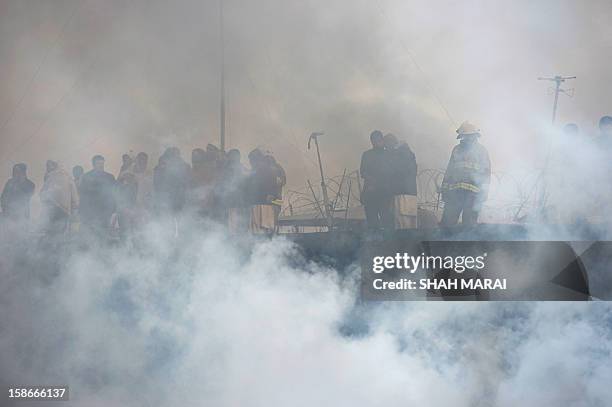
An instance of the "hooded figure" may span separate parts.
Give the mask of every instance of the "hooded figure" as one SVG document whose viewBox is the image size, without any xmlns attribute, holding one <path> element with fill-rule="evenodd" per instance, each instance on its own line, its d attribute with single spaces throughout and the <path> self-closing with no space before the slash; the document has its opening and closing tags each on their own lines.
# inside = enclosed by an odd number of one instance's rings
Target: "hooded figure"
<svg viewBox="0 0 612 407">
<path fill-rule="evenodd" d="M 456 225 L 461 215 L 463 225 L 475 225 L 483 203 L 487 199 L 491 175 L 491 168 L 489 156 L 486 148 L 479 143 L 480 131 L 477 127 L 466 121 L 457 129 L 459 144 L 453 148 L 441 188 L 442 198 L 445 203 L 441 226 L 451 226 Z"/>
<path fill-rule="evenodd" d="M 6 182 L 0 198 L 0 202 L 3 216 L 15 221 L 21 221 L 30 219 L 30 201 L 35 189 L 35 185 L 27 176 L 27 168 L 26 164 L 20 163 L 13 166 L 12 177 Z"/>
<path fill-rule="evenodd" d="M 396 137 L 392 134 L 388 134 L 384 136 L 384 141 L 389 169 L 388 180 L 389 192 L 391 196 L 391 212 L 394 229 L 413 229 L 417 227 L 417 164 L 415 155 L 406 142 L 400 144 Z"/>
<path fill-rule="evenodd" d="M 55 161 L 47 161 L 47 171 L 44 178 L 45 180 L 40 192 L 40 196 L 43 212 L 42 217 L 46 234 L 53 236 L 61 235 L 66 232 L 70 217 L 79 205 L 79 197 L 72 176 L 65 171 Z"/>
</svg>

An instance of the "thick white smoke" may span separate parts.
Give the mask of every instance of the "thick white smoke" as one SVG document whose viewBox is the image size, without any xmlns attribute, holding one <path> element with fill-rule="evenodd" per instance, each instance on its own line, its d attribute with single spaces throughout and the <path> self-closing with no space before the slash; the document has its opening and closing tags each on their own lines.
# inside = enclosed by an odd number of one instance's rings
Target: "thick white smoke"
<svg viewBox="0 0 612 407">
<path fill-rule="evenodd" d="M 179 241 L 163 234 L 163 226 L 152 225 L 139 249 L 101 248 L 68 252 L 2 240 L 0 248 L 0 385 L 70 384 L 72 406 L 314 406 L 430 405 L 435 406 L 605 406 L 612 400 L 612 308 L 606 303 L 360 303 L 356 293 L 357 268 L 335 270 L 305 261 L 290 241 L 238 239 L 213 228 Z M 304 146 L 311 131 L 325 130 L 323 160 L 330 175 L 356 168 L 372 128 L 393 132 L 413 146 L 422 169 L 443 167 L 454 142 L 453 126 L 435 98 L 443 102 L 457 123 L 468 118 L 480 125 L 495 171 L 520 171 L 520 193 L 529 193 L 536 169 L 542 168 L 547 142 L 559 135 L 548 126 L 552 99 L 538 75 L 577 75 L 575 98 L 560 97 L 559 122 L 577 121 L 586 136 L 595 134 L 594 122 L 610 110 L 612 93 L 608 92 L 612 9 L 608 1 L 356 1 L 248 2 L 225 1 L 228 144 L 244 151 L 264 143 L 287 169 L 290 186 L 301 186 L 318 172 Z M 86 166 L 94 153 L 105 154 L 111 171 L 118 169 L 121 152 L 147 150 L 154 165 L 163 146 L 180 145 L 186 158 L 191 148 L 217 141 L 219 85 L 218 1 L 36 1 L 0 0 L 0 175 L 8 175 L 13 162 L 26 162 L 39 188 L 47 158 Z M 592 173 L 594 152 L 566 149 L 580 154 L 564 171 L 589 173 L 589 190 L 597 190 L 609 176 L 608 172 Z M 581 201 L 561 190 L 562 211 L 572 211 Z M 506 186 L 493 200 L 518 195 Z"/>
<path fill-rule="evenodd" d="M 356 296 L 357 267 L 340 272 L 303 260 L 294 244 L 280 237 L 269 240 L 235 239 L 218 230 L 193 234 L 188 243 L 150 231 L 137 252 L 114 248 L 58 254 L 29 252 L 27 261 L 19 258 L 21 248 L 3 246 L 0 353 L 1 384 L 70 384 L 72 405 L 84 406 L 113 405 L 121 406 L 280 405 L 444 405 L 469 406 L 554 405 L 599 406 L 612 397 L 608 384 L 611 378 L 612 314 L 605 303 L 580 304 L 494 303 L 361 303 Z M 69 255 L 67 264 L 56 269 L 54 262 Z"/>
</svg>

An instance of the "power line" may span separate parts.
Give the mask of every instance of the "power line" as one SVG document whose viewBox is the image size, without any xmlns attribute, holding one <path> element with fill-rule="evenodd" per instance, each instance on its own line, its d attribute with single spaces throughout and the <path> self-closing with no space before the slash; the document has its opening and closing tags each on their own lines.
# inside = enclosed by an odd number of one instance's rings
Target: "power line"
<svg viewBox="0 0 612 407">
<path fill-rule="evenodd" d="M 77 77 L 66 92 L 62 95 L 48 112 L 47 111 L 46 117 L 41 120 L 37 129 L 28 136 L 18 145 L 8 153 L 3 155 L 0 162 L 5 162 L 6 158 L 16 153 L 39 134 L 40 132 L 52 118 L 53 114 L 78 87 L 82 84 L 80 80 L 82 80 L 93 66 L 94 58 L 92 60 L 81 77 Z"/>
<path fill-rule="evenodd" d="M 22 142 L 9 152 L 4 154 L 0 158 L 0 162 L 4 163 L 9 160 L 6 158 L 15 154 L 29 142 L 37 136 L 50 120 L 52 118 L 53 114 L 65 101 L 82 83 L 84 79 L 93 67 L 96 60 L 95 56 L 93 56 L 80 75 L 76 75 L 74 80 L 68 89 L 57 101 L 47 113 L 45 117 L 41 120 L 37 129 L 24 139 Z"/>
<path fill-rule="evenodd" d="M 427 78 L 424 71 L 416 59 L 414 55 L 404 42 L 400 36 L 398 36 L 398 40 L 400 44 L 421 76 L 424 83 L 428 90 L 433 96 L 439 105 L 453 127 L 456 126 L 457 123 L 452 116 L 441 99 L 437 94 Z M 390 26 L 393 26 L 392 21 L 384 11 L 381 6 L 379 1 L 376 1 L 375 3 L 382 17 L 386 19 Z"/>
<path fill-rule="evenodd" d="M 78 6 L 74 8 L 72 12 L 66 20 L 63 25 L 51 47 L 48 48 L 36 68 L 34 73 L 28 82 L 12 111 L 7 116 L 0 128 L 0 134 L 3 132 L 16 115 L 40 73 L 43 66 L 51 53 L 51 50 L 56 48 L 64 37 L 70 24 L 77 13 L 80 9 L 83 3 L 81 1 Z"/>
</svg>

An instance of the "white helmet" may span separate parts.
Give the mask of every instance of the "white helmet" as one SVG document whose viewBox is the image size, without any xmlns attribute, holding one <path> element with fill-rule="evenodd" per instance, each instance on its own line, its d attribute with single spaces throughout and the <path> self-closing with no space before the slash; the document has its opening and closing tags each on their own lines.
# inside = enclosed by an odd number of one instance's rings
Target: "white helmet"
<svg viewBox="0 0 612 407">
<path fill-rule="evenodd" d="M 464 121 L 461 125 L 456 131 L 457 135 L 458 134 L 457 138 L 461 138 L 462 136 L 475 134 L 476 135 L 480 135 L 480 129 L 469 121 Z"/>
</svg>

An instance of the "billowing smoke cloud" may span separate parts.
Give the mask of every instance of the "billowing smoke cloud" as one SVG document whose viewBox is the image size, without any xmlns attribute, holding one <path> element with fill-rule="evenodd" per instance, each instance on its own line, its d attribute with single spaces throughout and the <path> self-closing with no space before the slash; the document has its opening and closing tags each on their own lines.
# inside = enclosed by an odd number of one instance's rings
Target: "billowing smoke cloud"
<svg viewBox="0 0 612 407">
<path fill-rule="evenodd" d="M 86 406 L 197 405 L 455 405 L 459 406 L 564 405 L 598 406 L 610 399 L 612 314 L 605 303 L 580 304 L 494 303 L 361 303 L 356 296 L 357 267 L 339 272 L 304 260 L 290 241 L 280 238 L 269 240 L 237 240 L 219 231 L 192 234 L 187 241 L 166 236 L 152 225 L 136 251 L 117 248 L 72 251 L 34 256 L 34 249 L 3 246 L 4 257 L 2 271 L 0 357 L 1 384 L 70 384 L 72 405 Z"/>
<path fill-rule="evenodd" d="M 290 186 L 304 186 L 305 176 L 317 177 L 312 155 L 304 148 L 310 131 L 326 130 L 323 157 L 331 175 L 357 167 L 360 152 L 368 147 L 367 135 L 374 127 L 393 132 L 413 145 L 422 169 L 443 167 L 454 140 L 453 131 L 458 123 L 469 118 L 483 127 L 483 142 L 490 148 L 495 170 L 542 167 L 544 152 L 541 141 L 549 120 L 552 97 L 537 77 L 558 74 L 579 76 L 569 87 L 577 88 L 573 99 L 562 96 L 558 121 L 577 121 L 587 134 L 612 102 L 603 85 L 609 80 L 609 48 L 612 43 L 612 31 L 608 23 L 612 10 L 607 2 L 549 1 L 542 2 L 422 1 L 305 1 L 295 4 L 272 0 L 249 3 L 224 0 L 229 145 L 245 151 L 261 143 L 274 151 L 288 170 Z M 95 151 L 106 155 L 112 168 L 118 167 L 121 151 L 146 149 L 153 156 L 168 144 L 178 144 L 185 151 L 218 140 L 219 62 L 219 2 L 109 1 L 26 2 L 5 0 L 1 3 L 0 94 L 1 143 L 5 172 L 13 161 L 30 161 L 33 177 L 39 181 L 45 159 L 52 157 L 68 165 L 86 164 Z M 448 119 L 439 102 L 452 114 Z"/>
<path fill-rule="evenodd" d="M 0 380 L 2 384 L 70 383 L 74 405 L 442 405 L 475 406 L 554 405 L 601 406 L 611 399 L 612 312 L 606 303 L 579 304 L 431 303 L 362 304 L 355 297 L 356 270 L 338 271 L 307 263 L 286 240 L 234 242 L 220 231 L 195 235 L 184 248 L 152 229 L 140 252 L 117 249 L 71 253 L 66 264 L 27 248 L 2 249 L 0 299 Z M 604 85 L 609 79 L 612 9 L 606 1 L 485 2 L 415 1 L 315 1 L 287 2 L 268 0 L 248 3 L 225 0 L 225 23 L 229 145 L 245 151 L 261 143 L 272 149 L 288 171 L 290 185 L 299 185 L 317 173 L 304 144 L 310 131 L 326 130 L 323 156 L 330 174 L 357 167 L 360 152 L 368 147 L 367 135 L 374 127 L 393 132 L 413 145 L 422 168 L 443 166 L 454 141 L 453 127 L 467 117 L 481 125 L 495 169 L 541 167 L 549 121 L 551 97 L 538 75 L 577 75 L 575 98 L 562 98 L 558 122 L 575 121 L 592 134 L 593 124 L 612 104 Z M 121 151 L 145 150 L 153 155 L 172 143 L 184 151 L 217 140 L 219 80 L 218 1 L 1 1 L 0 6 L 0 167 L 6 173 L 13 162 L 28 161 L 34 179 L 40 187 L 45 158 L 55 158 L 67 166 L 86 163 L 95 152 L 106 155 L 110 168 L 118 168 Z"/>
</svg>

